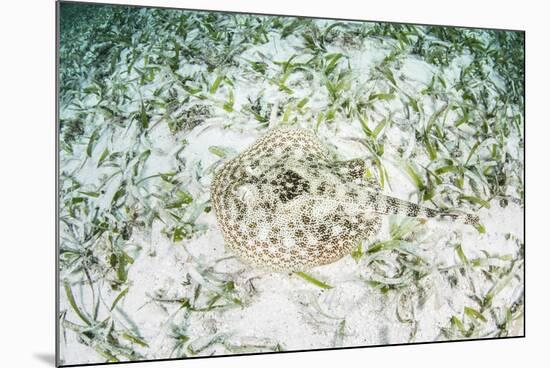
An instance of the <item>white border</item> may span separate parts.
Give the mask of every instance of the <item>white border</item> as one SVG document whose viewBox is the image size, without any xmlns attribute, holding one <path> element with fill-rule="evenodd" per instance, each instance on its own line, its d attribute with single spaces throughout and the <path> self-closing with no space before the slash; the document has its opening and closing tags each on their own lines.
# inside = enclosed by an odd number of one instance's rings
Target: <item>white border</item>
<svg viewBox="0 0 550 368">
<path fill-rule="evenodd" d="M 355 367 L 364 366 L 458 367 L 479 366 L 512 367 L 539 360 L 546 361 L 544 348 L 549 347 L 547 332 L 549 328 L 548 265 L 550 260 L 545 205 L 548 201 L 548 142 L 550 135 L 548 114 L 549 58 L 547 14 L 542 5 L 530 5 L 524 1 L 479 1 L 463 0 L 446 3 L 442 1 L 388 1 L 366 2 L 354 0 L 316 1 L 279 0 L 275 1 L 167 0 L 112 1 L 117 3 L 297 15 L 489 27 L 527 30 L 527 137 L 527 230 L 527 338 L 497 341 L 471 342 L 271 355 L 118 365 L 122 367 L 213 367 L 229 365 L 243 367 Z M 0 162 L 1 268 L 2 291 L 0 306 L 2 353 L 0 357 L 3 366 L 52 367 L 54 347 L 54 202 L 54 102 L 54 23 L 55 5 L 53 0 L 12 1 L 3 3 L 0 13 L 0 77 L 1 105 Z"/>
</svg>

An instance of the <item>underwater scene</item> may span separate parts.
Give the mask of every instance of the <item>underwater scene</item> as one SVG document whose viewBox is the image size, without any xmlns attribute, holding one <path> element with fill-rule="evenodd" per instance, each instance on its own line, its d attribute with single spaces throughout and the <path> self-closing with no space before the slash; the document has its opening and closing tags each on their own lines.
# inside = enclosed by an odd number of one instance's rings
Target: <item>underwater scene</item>
<svg viewBox="0 0 550 368">
<path fill-rule="evenodd" d="M 58 87 L 59 233 L 58 244 L 58 360 L 61 365 L 131 361 L 507 337 L 524 336 L 524 32 L 512 31 L 119 6 L 63 2 L 59 3 Z"/>
</svg>

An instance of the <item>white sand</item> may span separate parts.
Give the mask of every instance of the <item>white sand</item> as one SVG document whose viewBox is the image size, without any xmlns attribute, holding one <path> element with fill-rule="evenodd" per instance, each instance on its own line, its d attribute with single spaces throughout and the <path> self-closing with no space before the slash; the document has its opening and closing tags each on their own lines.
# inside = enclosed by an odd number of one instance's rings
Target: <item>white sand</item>
<svg viewBox="0 0 550 368">
<path fill-rule="evenodd" d="M 461 264 L 454 247 L 459 243 L 468 259 L 501 256 L 517 257 L 519 251 L 516 239 L 523 239 L 523 208 L 512 202 L 504 209 L 494 200 L 489 210 L 481 209 L 479 214 L 487 232 L 481 235 L 472 227 L 434 220 L 429 221 L 420 227 L 421 232 L 411 244 L 412 249 L 429 262 L 430 273 L 417 284 L 412 282 L 400 290 L 383 294 L 366 283 L 365 279 L 374 277 L 369 265 L 373 256 L 365 255 L 358 263 L 349 255 L 332 264 L 311 270 L 310 274 L 334 287 L 324 290 L 294 275 L 256 270 L 235 259 L 218 261 L 233 254 L 226 250 L 213 213 L 201 213 L 196 222 L 205 229 L 189 239 L 174 244 L 163 232 L 165 225 L 156 219 L 148 231 L 134 231 L 126 249 L 135 260 L 128 273 L 128 293 L 119 303 L 112 317 L 128 328 L 134 325 L 150 348 L 137 348 L 147 359 L 168 357 L 175 343 L 171 336 L 172 324 L 185 325 L 194 349 L 217 336 L 225 336 L 228 344 L 213 344 L 200 353 L 206 355 L 231 353 L 226 346 L 251 345 L 274 346 L 278 343 L 285 350 L 402 343 L 445 339 L 440 328 L 449 327 L 452 315 L 462 318 L 465 305 L 478 309 L 472 298 L 471 280 L 478 296 L 484 295 L 494 284 L 481 274 L 468 268 L 463 276 L 457 267 L 452 272 L 459 282 L 453 289 L 440 269 Z M 139 143 L 152 150 L 142 173 L 143 177 L 159 173 L 177 171 L 179 163 L 175 155 L 186 139 L 187 145 L 179 156 L 185 158 L 184 176 L 185 188 L 194 198 L 193 207 L 208 202 L 211 172 L 198 180 L 196 173 L 202 173 L 221 159 L 209 151 L 209 146 L 217 146 L 240 152 L 266 131 L 256 121 L 237 112 L 221 114 L 219 107 L 213 107 L 215 115 L 191 131 L 173 136 L 163 121 L 151 129 L 147 142 Z M 75 145 L 73 156 L 61 155 L 62 172 L 73 172 L 84 188 L 97 186 L 105 175 L 115 172 L 115 168 L 97 168 L 97 158 L 106 147 L 112 152 L 130 150 L 136 142 L 138 130 L 135 123 L 131 129 L 115 128 L 110 132 L 103 131 L 94 151 L 94 156 L 82 165 L 87 145 Z M 400 198 L 416 201 L 418 197 L 414 186 L 404 170 L 404 162 L 397 153 L 397 148 L 405 147 L 405 157 L 415 154 L 410 160 L 421 165 L 429 164 L 426 154 L 411 136 L 412 130 L 395 124 L 386 128 L 384 162 L 390 181 L 384 191 Z M 194 286 L 201 284 L 204 290 L 220 290 L 212 275 L 224 280 L 234 279 L 236 292 L 243 300 L 243 307 L 191 313 L 188 318 L 178 304 L 157 304 L 148 301 L 156 292 L 162 290 L 165 298 L 193 298 Z M 317 131 L 320 139 L 337 150 L 338 156 L 344 159 L 371 156 L 364 146 L 350 139 L 365 137 L 359 121 L 338 119 L 332 123 L 322 123 Z M 353 52 L 331 43 L 329 51 L 348 54 L 355 86 L 366 84 L 367 90 L 375 87 L 370 80 L 373 69 L 392 49 L 387 44 L 369 40 Z M 309 129 L 315 129 L 315 119 L 328 103 L 328 96 L 318 77 L 310 81 L 301 80 L 301 73 L 296 73 L 286 82 L 298 90 L 293 97 L 310 99 L 298 124 Z M 262 92 L 265 99 L 273 104 L 283 104 L 289 97 L 277 87 L 242 74 L 235 68 L 228 73 L 234 76 L 235 110 Z M 293 35 L 282 41 L 277 34 L 270 34 L 270 42 L 247 50 L 237 60 L 257 59 L 260 52 L 273 60 L 284 61 L 294 54 L 301 41 Z M 417 92 L 427 85 L 437 69 L 412 55 L 404 59 L 397 75 L 403 75 L 409 83 L 403 87 Z M 74 332 L 66 331 L 67 340 L 61 343 L 63 361 L 72 364 L 103 361 L 94 350 L 79 343 Z M 513 278 L 492 300 L 498 311 L 517 300 L 523 294 L 523 279 Z M 120 291 L 111 291 L 108 282 L 97 285 L 106 304 L 100 308 L 99 320 L 109 316 L 108 306 Z M 396 122 L 407 121 L 402 109 L 387 102 L 375 102 L 374 110 L 382 114 L 390 112 Z M 454 61 L 442 74 L 447 81 L 455 81 L 462 67 L 472 61 L 467 55 Z M 107 208 L 122 178 L 118 175 L 105 188 L 106 194 L 97 200 L 99 208 Z M 153 83 L 140 89 L 143 98 L 151 97 L 153 90 L 168 80 L 168 73 L 159 73 Z M 75 295 L 88 312 L 93 301 L 88 287 Z M 505 147 L 514 158 L 521 154 L 518 144 L 519 137 L 512 135 Z M 61 310 L 67 310 L 67 320 L 81 323 L 62 293 Z M 427 117 L 439 108 L 427 95 L 422 102 Z M 190 75 L 199 70 L 199 66 L 182 64 L 181 75 Z M 148 189 L 162 193 L 162 180 L 150 179 Z M 212 99 L 222 101 L 227 98 L 228 87 L 223 85 Z M 387 218 L 377 240 L 384 241 L 390 238 Z M 488 330 L 477 331 L 477 336 L 494 336 L 493 323 L 486 323 Z M 417 322 L 401 323 L 396 316 L 397 309 Z M 104 121 L 99 117 L 86 128 L 87 135 Z M 140 104 L 135 101 L 121 105 L 128 111 L 135 111 Z M 61 117 L 74 115 L 69 106 L 62 106 Z M 472 143 L 461 142 L 462 155 L 466 156 Z M 381 120 L 374 112 L 370 124 L 372 129 Z M 92 107 L 97 101 L 90 97 L 81 103 Z M 123 61 L 118 67 L 123 79 L 127 67 Z M 204 271 L 212 266 L 219 275 Z M 521 322 L 518 326 L 512 333 L 521 334 Z M 486 312 L 485 317 L 491 322 L 494 317 Z M 67 229 L 62 223 L 62 238 Z M 139 99 L 136 91 L 131 98 Z"/>
</svg>

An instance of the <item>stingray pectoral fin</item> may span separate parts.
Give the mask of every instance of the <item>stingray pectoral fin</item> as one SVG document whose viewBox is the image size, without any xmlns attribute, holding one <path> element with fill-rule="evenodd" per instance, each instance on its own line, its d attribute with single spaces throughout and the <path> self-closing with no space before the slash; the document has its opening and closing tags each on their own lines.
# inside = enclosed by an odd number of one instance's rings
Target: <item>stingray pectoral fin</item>
<svg viewBox="0 0 550 368">
<path fill-rule="evenodd" d="M 344 177 L 350 179 L 348 180 L 363 179 L 366 168 L 365 160 L 358 158 L 350 160 L 344 161 L 337 161 L 333 163 L 334 170 Z"/>
<path fill-rule="evenodd" d="M 367 197 L 366 204 L 368 209 L 376 213 L 385 215 L 394 214 L 410 217 L 423 218 L 440 218 L 447 219 L 475 226 L 479 224 L 479 217 L 475 215 L 464 213 L 455 213 L 432 209 L 427 207 L 421 206 L 417 204 L 379 193 L 369 193 Z"/>
</svg>

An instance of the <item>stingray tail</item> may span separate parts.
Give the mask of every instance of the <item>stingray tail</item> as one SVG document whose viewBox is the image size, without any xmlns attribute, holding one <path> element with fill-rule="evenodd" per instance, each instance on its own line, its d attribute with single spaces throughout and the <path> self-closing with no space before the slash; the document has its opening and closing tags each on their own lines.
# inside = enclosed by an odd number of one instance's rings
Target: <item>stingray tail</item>
<svg viewBox="0 0 550 368">
<path fill-rule="evenodd" d="M 479 225 L 479 217 L 476 215 L 458 212 L 447 212 L 426 207 L 396 198 L 377 193 L 375 194 L 369 194 L 367 201 L 367 207 L 377 213 L 386 215 L 393 214 L 418 218 L 436 218 L 449 219 L 453 221 L 476 226 Z"/>
</svg>

